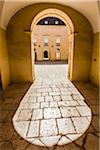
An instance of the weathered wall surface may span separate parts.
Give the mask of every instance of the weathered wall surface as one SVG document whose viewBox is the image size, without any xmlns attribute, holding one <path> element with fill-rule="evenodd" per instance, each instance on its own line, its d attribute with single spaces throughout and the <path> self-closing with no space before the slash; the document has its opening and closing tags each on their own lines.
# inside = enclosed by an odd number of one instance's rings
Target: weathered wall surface
<svg viewBox="0 0 100 150">
<path fill-rule="evenodd" d="M 94 42 L 93 47 L 92 61 L 91 64 L 91 77 L 90 75 L 91 82 L 92 82 L 97 85 L 99 86 L 100 80 L 99 72 L 100 70 L 100 65 L 99 67 L 100 59 L 100 52 L 99 54 L 100 48 L 100 32 L 96 33 L 94 35 L 94 40 L 93 44 Z"/>
<path fill-rule="evenodd" d="M 55 4 L 47 4 L 43 3 L 45 4 L 38 4 L 32 5 L 21 10 L 14 15 L 10 21 L 7 30 L 7 38 L 8 42 L 9 54 L 11 77 L 11 81 L 32 81 L 32 77 L 31 54 L 31 41 L 30 36 L 29 34 L 25 34 L 24 30 L 30 30 L 30 28 L 32 21 L 37 14 L 41 11 L 48 8 L 54 8 L 59 9 L 65 12 L 71 18 L 75 28 L 75 32 L 77 32 L 77 35 L 75 35 L 74 57 L 74 61 L 73 68 L 74 66 L 73 73 L 73 78 L 74 82 L 76 79 L 77 81 L 82 80 L 89 80 L 90 75 L 91 61 L 91 57 L 93 34 L 91 26 L 87 19 L 78 12 L 71 8 L 66 6 Z"/>
<path fill-rule="evenodd" d="M 6 42 L 6 31 L 4 30 L 0 27 L 0 74 L 2 83 L 3 89 L 9 84 L 10 80 L 9 66 L 8 57 L 7 40 Z"/>
</svg>

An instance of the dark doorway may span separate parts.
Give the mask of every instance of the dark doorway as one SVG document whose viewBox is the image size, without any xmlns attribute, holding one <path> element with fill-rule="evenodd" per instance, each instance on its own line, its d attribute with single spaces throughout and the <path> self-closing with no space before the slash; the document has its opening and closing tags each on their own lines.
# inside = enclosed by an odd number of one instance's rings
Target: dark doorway
<svg viewBox="0 0 100 150">
<path fill-rule="evenodd" d="M 44 58 L 48 58 L 48 51 L 44 51 Z"/>
<path fill-rule="evenodd" d="M 37 53 L 35 51 L 35 61 L 37 61 Z"/>
</svg>

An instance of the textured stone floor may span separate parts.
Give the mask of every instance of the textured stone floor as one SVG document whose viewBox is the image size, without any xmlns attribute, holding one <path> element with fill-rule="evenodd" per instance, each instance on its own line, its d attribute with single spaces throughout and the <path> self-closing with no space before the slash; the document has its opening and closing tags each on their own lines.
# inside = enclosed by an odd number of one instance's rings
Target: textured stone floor
<svg viewBox="0 0 100 150">
<path fill-rule="evenodd" d="M 45 65 L 36 65 L 36 78 L 34 82 L 31 86 L 26 94 L 22 100 L 18 109 L 15 114 L 13 118 L 13 124 L 17 132 L 25 139 L 33 144 L 34 144 L 46 147 L 51 147 L 55 145 L 62 145 L 70 143 L 78 138 L 82 136 L 89 126 L 92 118 L 91 110 L 85 102 L 84 98 L 70 81 L 66 78 L 68 67 L 67 65 L 49 65 L 51 66 Z"/>
<path fill-rule="evenodd" d="M 13 127 L 12 119 L 14 119 L 15 113 L 19 104 L 22 105 L 22 99 L 23 97 L 30 85 L 28 83 L 26 84 L 21 85 L 19 84 L 15 84 L 9 85 L 7 89 L 6 90 L 2 92 L 2 94 L 0 98 L 0 105 L 1 109 L 0 114 L 0 130 L 1 128 L 0 135 L 0 148 L 3 150 L 43 150 L 47 149 L 66 150 L 77 150 L 81 149 L 92 150 L 97 150 L 98 148 L 99 127 L 99 110 L 98 91 L 97 87 L 96 87 L 92 84 L 88 83 L 74 82 L 75 86 L 79 89 L 85 98 L 87 103 L 92 110 L 93 114 L 92 122 L 91 123 L 89 128 L 85 133 L 85 134 L 78 139 L 69 144 L 61 146 L 58 146 L 56 145 L 50 148 L 37 146 L 29 143 L 19 136 L 16 131 Z M 58 102 L 62 102 L 63 101 L 58 101 L 56 98 L 55 102 L 53 98 L 53 103 L 51 99 L 48 100 L 50 101 L 44 102 L 43 103 L 43 99 L 42 98 L 41 106 L 42 108 L 43 106 L 45 110 L 45 117 L 49 115 L 47 115 L 48 102 L 49 104 L 49 110 L 50 112 L 52 107 L 53 108 L 55 103 L 56 104 L 58 104 Z M 36 115 L 36 117 L 41 116 L 40 114 L 38 115 Z M 41 101 L 41 98 L 37 99 L 37 100 Z M 49 118 L 47 118 L 43 120 L 49 120 Z M 43 124 L 45 124 L 45 121 L 43 121 L 42 125 Z M 40 82 L 39 78 L 36 79 Z M 69 100 L 69 102 L 73 101 L 73 100 Z M 74 100 L 77 101 L 80 103 L 79 100 Z M 32 134 L 32 136 L 34 135 L 30 132 L 29 134 Z M 45 133 L 41 131 L 42 134 Z M 66 140 L 63 137 L 64 141 Z M 43 93 L 47 93 L 49 92 L 45 92 Z M 51 122 L 53 125 L 53 121 Z M 44 104 L 45 102 L 45 108 L 44 105 Z M 54 107 L 56 108 L 57 105 Z M 55 73 L 58 74 L 58 72 Z M 43 78 L 42 76 L 41 80 Z M 63 100 L 64 102 L 66 101 L 64 100 Z M 82 99 L 81 102 L 83 101 L 84 102 Z M 66 104 L 69 105 L 69 103 Z M 58 114 L 59 113 L 55 114 L 58 115 Z M 29 121 L 31 121 L 30 118 Z M 43 75 L 44 77 L 44 72 Z M 42 89 L 44 88 L 39 88 Z M 60 91 L 55 91 L 58 92 Z M 67 117 L 63 118 L 64 119 Z M 53 119 L 54 121 L 54 118 L 52 118 Z M 56 132 L 55 130 L 54 133 Z M 48 133 L 47 131 L 46 134 Z M 20 102 L 21 100 L 21 104 Z M 51 106 L 50 104 L 51 102 Z"/>
</svg>

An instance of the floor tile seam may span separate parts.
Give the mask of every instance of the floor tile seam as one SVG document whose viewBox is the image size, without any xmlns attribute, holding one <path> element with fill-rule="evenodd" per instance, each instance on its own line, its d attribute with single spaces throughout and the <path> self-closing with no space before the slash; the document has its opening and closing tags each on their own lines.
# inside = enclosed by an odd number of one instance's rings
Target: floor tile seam
<svg viewBox="0 0 100 150">
<path fill-rule="evenodd" d="M 56 135 L 60 135 L 59 130 L 57 119 L 56 117 L 55 121 L 56 121 L 57 132 L 58 134 Z"/>
<path fill-rule="evenodd" d="M 78 133 L 75 125 L 73 119 L 72 121 L 72 117 L 70 117 L 70 119 L 74 128 L 75 132 Z"/>
<path fill-rule="evenodd" d="M 39 127 L 38 134 L 40 137 L 41 125 L 41 120 L 39 120 Z"/>
<path fill-rule="evenodd" d="M 66 119 L 71 117 L 74 118 L 81 118 L 92 117 L 90 116 L 71 116 L 65 117 L 61 116 L 62 117 L 57 117 L 51 118 L 53 117 L 48 118 L 44 117 L 46 118 L 43 117 L 42 119 L 31 119 L 31 121 L 46 120 L 55 119 L 63 119 L 67 118 Z M 27 120 L 17 120 L 13 122 L 17 122 L 26 121 L 26 122 L 30 120 L 29 119 Z M 10 122 L 10 121 L 9 120 L 9 122 Z M 1 123 L 2 123 L 2 122 L 1 121 Z"/>
<path fill-rule="evenodd" d="M 76 105 L 76 110 L 77 110 L 81 118 L 82 117 L 88 117 L 92 115 L 93 114 L 89 115 L 83 115 L 85 114 L 82 115 L 78 109 Z M 80 107 L 81 107 L 81 106 L 80 105 Z M 84 105 L 84 107 L 85 107 L 85 106 Z M 87 107 L 87 106 L 86 105 L 86 107 Z"/>
</svg>

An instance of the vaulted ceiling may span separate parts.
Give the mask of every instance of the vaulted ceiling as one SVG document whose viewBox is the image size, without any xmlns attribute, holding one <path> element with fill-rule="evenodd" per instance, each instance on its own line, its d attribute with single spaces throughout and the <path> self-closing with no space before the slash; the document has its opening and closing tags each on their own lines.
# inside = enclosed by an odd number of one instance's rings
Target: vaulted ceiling
<svg viewBox="0 0 100 150">
<path fill-rule="evenodd" d="M 18 11 L 26 6 L 36 3 L 45 2 L 56 3 L 66 5 L 71 7 L 75 9 L 81 13 L 88 19 L 92 26 L 94 31 L 94 33 L 99 32 L 100 32 L 100 25 L 99 18 L 100 20 L 99 8 L 99 4 L 100 0 L 1 0 L 0 3 L 0 26 L 5 29 L 6 29 L 7 26 L 9 21 L 14 14 Z"/>
</svg>

